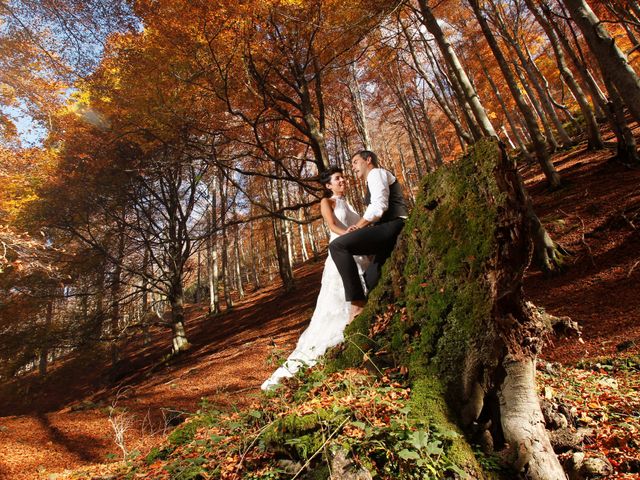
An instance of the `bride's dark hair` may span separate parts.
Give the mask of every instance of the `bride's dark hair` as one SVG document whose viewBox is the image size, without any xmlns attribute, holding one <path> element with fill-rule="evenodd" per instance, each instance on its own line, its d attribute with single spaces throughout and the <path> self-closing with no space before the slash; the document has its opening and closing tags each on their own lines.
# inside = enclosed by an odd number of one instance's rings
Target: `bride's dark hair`
<svg viewBox="0 0 640 480">
<path fill-rule="evenodd" d="M 324 188 L 323 192 L 323 196 L 328 198 L 332 196 L 332 191 L 326 188 L 326 184 L 331 183 L 331 177 L 336 173 L 343 173 L 342 169 L 336 166 L 333 166 L 328 169 L 320 173 L 318 177 L 318 181 Z"/>
</svg>

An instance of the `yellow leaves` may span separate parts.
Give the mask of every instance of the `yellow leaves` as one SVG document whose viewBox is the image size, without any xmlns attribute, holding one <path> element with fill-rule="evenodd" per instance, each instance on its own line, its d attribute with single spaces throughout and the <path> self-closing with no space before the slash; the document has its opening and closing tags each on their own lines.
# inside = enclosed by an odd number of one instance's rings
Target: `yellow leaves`
<svg viewBox="0 0 640 480">
<path fill-rule="evenodd" d="M 306 2 L 302 0 L 279 0 L 277 3 L 282 6 L 303 6 Z"/>
</svg>

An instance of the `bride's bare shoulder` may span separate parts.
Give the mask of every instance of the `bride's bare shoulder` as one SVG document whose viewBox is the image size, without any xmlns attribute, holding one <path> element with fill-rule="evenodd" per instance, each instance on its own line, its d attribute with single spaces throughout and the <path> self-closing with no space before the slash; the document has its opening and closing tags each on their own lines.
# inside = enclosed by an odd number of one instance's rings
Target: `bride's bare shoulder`
<svg viewBox="0 0 640 480">
<path fill-rule="evenodd" d="M 333 209 L 335 208 L 335 200 L 332 198 L 328 198 L 326 197 L 321 200 L 321 207 L 324 206 Z"/>
</svg>

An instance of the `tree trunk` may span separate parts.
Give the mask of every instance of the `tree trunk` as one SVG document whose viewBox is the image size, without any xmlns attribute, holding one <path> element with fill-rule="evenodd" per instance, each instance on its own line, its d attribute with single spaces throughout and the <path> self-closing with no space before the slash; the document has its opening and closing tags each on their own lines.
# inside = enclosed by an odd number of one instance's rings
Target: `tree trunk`
<svg viewBox="0 0 640 480">
<path fill-rule="evenodd" d="M 547 151 L 544 139 L 535 120 L 534 114 L 526 103 L 519 89 L 514 76 L 488 24 L 481 11 L 477 0 L 468 0 L 480 25 L 486 39 L 498 63 L 516 103 L 523 116 L 532 139 L 537 159 L 548 182 L 551 188 L 559 188 L 561 184 L 560 176 L 553 165 Z"/>
<path fill-rule="evenodd" d="M 149 345 L 151 341 L 150 328 L 148 320 L 149 308 L 149 282 L 148 278 L 149 274 L 149 253 L 148 249 L 144 249 L 142 270 L 143 274 L 141 281 L 142 298 L 141 301 L 141 319 L 143 334 L 143 345 Z"/>
<path fill-rule="evenodd" d="M 122 267 L 122 261 L 124 257 L 125 239 L 125 234 L 123 230 L 119 232 L 117 249 L 113 275 L 110 296 L 111 294 L 111 311 L 110 334 L 110 348 L 112 368 L 119 360 L 119 339 L 120 333 L 119 329 L 120 315 L 120 299 Z"/>
<path fill-rule="evenodd" d="M 220 313 L 219 284 L 220 279 L 217 241 L 219 233 L 217 230 L 217 178 L 214 174 L 211 179 L 210 190 L 209 194 L 211 199 L 207 215 L 207 238 L 206 242 L 207 254 L 207 269 L 209 294 L 209 312 L 215 314 Z"/>
<path fill-rule="evenodd" d="M 600 67 L 601 73 L 616 89 L 636 121 L 640 122 L 640 78 L 633 68 L 629 65 L 628 60 L 624 53 L 620 50 L 600 19 L 595 15 L 585 0 L 562 0 L 569 10 L 570 14 L 582 32 L 587 43 Z"/>
<path fill-rule="evenodd" d="M 464 159 L 448 164 L 426 177 L 419 197 L 378 287 L 371 292 L 367 309 L 351 323 L 344 334 L 348 341 L 332 367 L 340 368 L 375 358 L 377 364 L 408 369 L 413 405 L 420 406 L 411 413 L 427 418 L 434 428 L 452 430 L 447 420 L 452 417 L 461 428 L 490 436 L 496 450 L 510 448 L 515 476 L 536 480 L 559 480 L 567 478 L 549 442 L 536 392 L 535 361 L 551 325 L 534 306 L 525 302 L 522 285 L 532 248 L 527 196 L 514 164 L 495 143 L 484 140 L 474 145 Z M 467 463 L 462 466 L 471 478 L 488 478 L 476 462 L 465 437 L 454 436 L 452 446 Z M 391 319 L 387 327 L 379 321 L 383 312 Z"/>
<path fill-rule="evenodd" d="M 235 270 L 236 278 L 236 286 L 239 297 L 243 299 L 245 294 L 242 279 L 242 267 L 241 269 L 242 259 L 240 246 L 239 233 L 239 226 L 236 226 L 235 230 L 234 241 Z"/>
<path fill-rule="evenodd" d="M 606 118 L 606 107 L 607 99 L 591 73 L 585 64 L 571 46 L 564 31 L 559 26 L 555 17 L 547 3 L 543 1 L 540 6 L 548 24 L 552 27 L 564 51 L 569 57 L 572 63 L 578 72 L 585 86 L 589 92 L 596 117 L 602 119 Z"/>
<path fill-rule="evenodd" d="M 40 377 L 46 376 L 48 367 L 49 348 L 48 344 L 48 340 L 45 339 L 43 345 L 40 350 L 39 355 L 39 359 L 38 372 Z M 50 298 L 47 302 L 45 316 L 45 329 L 47 332 L 53 321 L 53 300 Z"/>
<path fill-rule="evenodd" d="M 555 55 L 556 61 L 561 75 L 567 85 L 571 91 L 579 106 L 585 123 L 585 127 L 588 139 L 588 148 L 593 150 L 603 148 L 604 146 L 594 113 L 582 89 L 574 77 L 566 62 L 565 56 L 557 36 L 553 28 L 540 12 L 532 0 L 525 0 L 528 7 L 544 30 L 549 40 Z"/>
<path fill-rule="evenodd" d="M 279 218 L 273 218 L 272 221 L 275 243 L 278 267 L 279 274 L 282 281 L 285 292 L 292 290 L 294 286 L 293 270 L 291 264 L 286 232 L 285 221 Z M 278 208 L 283 208 L 285 195 L 281 181 L 275 179 L 275 189 L 276 197 L 272 199 L 273 204 Z M 276 173 L 278 173 L 278 167 L 276 165 Z"/>
<path fill-rule="evenodd" d="M 423 123 L 433 149 L 433 162 L 432 169 L 437 168 L 443 164 L 443 157 L 431 118 L 426 108 L 424 101 L 420 101 L 420 105 L 421 111 L 423 115 Z"/>
<path fill-rule="evenodd" d="M 181 282 L 173 285 L 169 296 L 169 300 L 171 307 L 171 325 L 173 334 L 172 341 L 172 353 L 176 354 L 186 350 L 190 347 L 186 334 L 184 326 L 184 292 Z"/>
<path fill-rule="evenodd" d="M 348 68 L 349 74 L 348 86 L 353 107 L 353 112 L 355 123 L 362 145 L 365 150 L 371 150 L 372 146 L 366 120 L 363 100 L 357 76 L 357 72 L 356 63 L 351 63 Z"/>
<path fill-rule="evenodd" d="M 289 255 L 287 245 L 286 236 L 283 230 L 282 220 L 275 218 L 271 221 L 273 222 L 273 227 L 279 274 L 283 284 L 283 289 L 287 292 L 292 290 L 294 286 L 293 272 L 289 260 Z"/>
<path fill-rule="evenodd" d="M 549 149 L 553 152 L 557 151 L 559 146 L 545 112 L 533 91 L 527 79 L 523 74 L 519 65 L 514 61 L 514 69 L 519 80 L 526 94 L 525 98 L 528 99 L 528 102 L 536 113 L 543 128 L 547 143 Z"/>
<path fill-rule="evenodd" d="M 536 92 L 542 108 L 555 127 L 561 141 L 564 146 L 572 146 L 573 142 L 567 133 L 557 115 L 548 95 L 539 80 L 545 81 L 540 73 L 540 77 L 530 58 L 526 55 L 518 41 L 511 36 L 498 13 L 494 11 L 498 19 L 498 24 L 502 33 L 503 38 L 507 38 L 518 58 L 522 67 L 525 71 L 530 82 Z M 533 103 L 534 97 L 532 92 L 528 92 Z"/>
<path fill-rule="evenodd" d="M 626 163 L 637 164 L 640 160 L 637 149 L 635 138 L 625 119 L 624 105 L 621 98 L 614 85 L 605 77 L 605 84 L 608 91 L 610 99 L 607 105 L 609 116 L 613 119 L 612 124 L 612 128 L 617 140 L 617 150 L 616 157 L 620 160 Z"/>
<path fill-rule="evenodd" d="M 442 111 L 454 127 L 460 142 L 462 149 L 464 149 L 466 144 L 473 144 L 473 139 L 469 133 L 465 131 L 457 115 L 453 112 L 445 98 L 439 89 L 434 85 L 429 76 L 422 66 L 417 56 L 413 42 L 400 18 L 399 21 L 409 48 L 414 64 L 421 78 L 429 87 L 437 103 Z"/>
<path fill-rule="evenodd" d="M 252 263 L 252 269 L 253 279 L 255 290 L 261 289 L 260 275 L 259 277 L 260 260 L 260 256 L 259 252 L 255 243 L 255 235 L 254 231 L 255 227 L 254 222 L 251 222 L 249 226 L 250 228 L 250 248 L 252 253 L 251 257 Z"/>
<path fill-rule="evenodd" d="M 483 135 L 497 137 L 496 133 L 482 104 L 466 72 L 451 45 L 446 38 L 431 9 L 427 4 L 426 0 L 419 0 L 419 5 L 423 23 L 426 28 L 434 37 L 445 60 L 457 82 L 465 99 L 468 103 L 481 130 Z"/>
<path fill-rule="evenodd" d="M 304 209 L 300 209 L 298 213 L 298 218 L 300 222 L 298 225 L 298 232 L 300 240 L 300 249 L 302 256 L 303 263 L 309 259 L 309 255 L 308 251 L 307 246 L 306 236 L 303 222 L 305 219 Z"/>
<path fill-rule="evenodd" d="M 511 114 L 510 110 L 507 106 L 490 73 L 482 61 L 480 61 L 485 77 L 489 83 L 504 113 L 511 130 L 515 138 L 519 148 L 524 158 L 528 161 L 533 159 L 516 127 L 515 122 Z"/>
<path fill-rule="evenodd" d="M 220 193 L 221 213 L 219 218 L 220 220 L 220 230 L 222 239 L 221 258 L 221 276 L 223 284 L 223 293 L 227 310 L 231 309 L 233 306 L 231 295 L 231 285 L 229 279 L 230 275 L 229 268 L 229 261 L 228 230 L 226 222 L 227 200 L 227 181 L 223 182 L 220 178 Z"/>
</svg>

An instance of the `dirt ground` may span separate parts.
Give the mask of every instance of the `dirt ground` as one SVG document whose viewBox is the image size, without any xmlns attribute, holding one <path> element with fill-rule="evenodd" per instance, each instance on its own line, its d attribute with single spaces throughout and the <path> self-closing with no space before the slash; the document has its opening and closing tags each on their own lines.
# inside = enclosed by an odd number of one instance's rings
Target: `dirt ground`
<svg viewBox="0 0 640 480">
<path fill-rule="evenodd" d="M 150 345 L 134 342 L 126 347 L 117 371 L 109 372 L 95 365 L 107 363 L 95 352 L 86 352 L 55 366 L 45 383 L 30 377 L 0 387 L 0 479 L 56 478 L 54 473 L 123 456 L 116 442 L 115 429 L 123 432 L 126 451 L 144 451 L 162 440 L 164 434 L 179 420 L 181 413 L 196 411 L 203 398 L 222 409 L 238 408 L 250 402 L 274 367 L 268 359 L 291 350 L 310 317 L 319 287 L 323 261 L 318 259 L 296 269 L 296 290 L 285 295 L 277 284 L 252 293 L 228 312 L 210 318 L 202 305 L 191 305 L 188 312 L 188 336 L 193 344 L 190 351 L 168 364 L 161 361 L 171 347 L 168 332 L 157 331 Z M 587 359 L 640 351 L 640 299 L 637 292 L 640 277 L 640 171 L 610 160 L 613 151 L 586 152 L 584 144 L 554 157 L 566 186 L 555 192 L 547 191 L 537 165 L 523 166 L 522 172 L 538 213 L 553 237 L 572 253 L 566 259 L 566 272 L 549 279 L 532 269 L 526 278 L 525 291 L 530 300 L 557 315 L 569 315 L 583 328 L 583 342 L 565 340 L 552 342 L 543 354 L 546 359 L 568 365 Z"/>
</svg>

